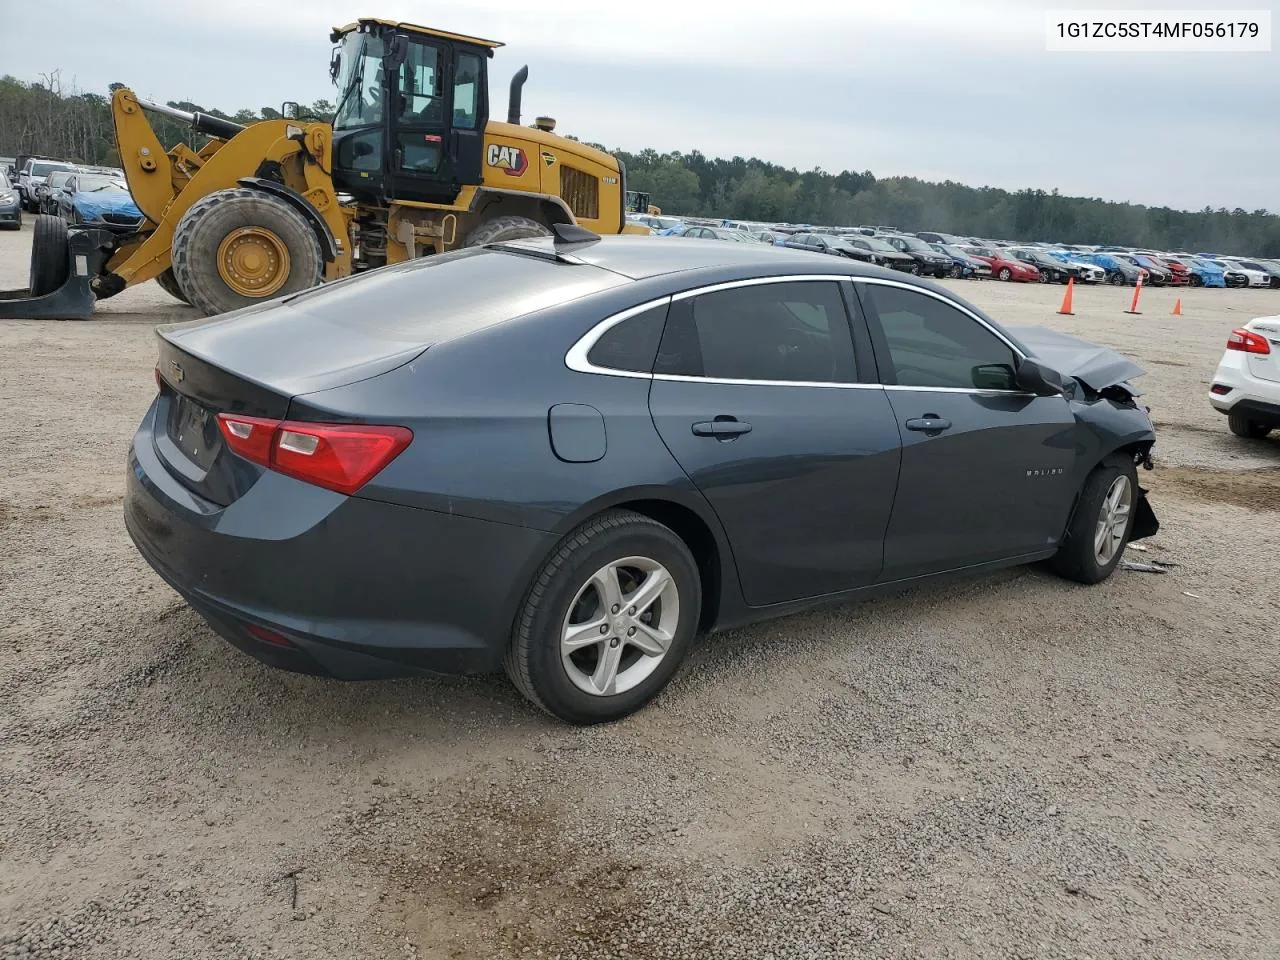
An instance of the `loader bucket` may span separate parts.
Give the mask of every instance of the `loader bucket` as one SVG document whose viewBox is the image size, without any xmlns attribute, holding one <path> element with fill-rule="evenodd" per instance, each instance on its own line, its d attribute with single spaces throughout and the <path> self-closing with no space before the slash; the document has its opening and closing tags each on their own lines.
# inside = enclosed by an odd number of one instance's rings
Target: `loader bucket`
<svg viewBox="0 0 1280 960">
<path fill-rule="evenodd" d="M 111 232 L 96 228 L 71 228 L 67 234 L 66 252 L 68 267 L 65 280 L 55 289 L 40 296 L 31 296 L 31 287 L 0 291 L 0 319 L 89 319 L 92 315 L 96 298 L 89 282 L 103 272 L 103 268 L 113 249 L 115 239 Z"/>
</svg>

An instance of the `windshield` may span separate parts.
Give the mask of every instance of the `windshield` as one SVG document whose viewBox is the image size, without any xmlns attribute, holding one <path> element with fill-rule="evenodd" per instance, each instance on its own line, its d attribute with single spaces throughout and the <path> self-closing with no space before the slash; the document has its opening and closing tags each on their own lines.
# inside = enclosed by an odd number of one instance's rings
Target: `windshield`
<svg viewBox="0 0 1280 960">
<path fill-rule="evenodd" d="M 96 192 L 113 189 L 118 190 L 126 189 L 125 184 L 115 178 L 103 176 L 80 176 L 77 182 L 78 192 Z"/>
<path fill-rule="evenodd" d="M 71 170 L 70 166 L 66 164 L 43 162 L 37 162 L 32 164 L 30 172 L 30 176 L 47 176 L 51 171 L 58 170 Z"/>
<path fill-rule="evenodd" d="M 862 241 L 867 247 L 878 252 L 899 253 L 896 247 L 890 244 L 886 241 L 874 238 L 868 238 Z"/>
<path fill-rule="evenodd" d="M 1261 265 L 1254 261 L 1237 261 L 1241 266 L 1247 269 L 1265 272 L 1265 269 Z"/>
<path fill-rule="evenodd" d="M 382 123 L 381 79 L 384 44 L 380 37 L 354 32 L 344 36 L 340 50 L 341 60 L 341 76 L 338 85 L 341 93 L 333 124 L 336 130 Z"/>
<path fill-rule="evenodd" d="M 917 238 L 911 237 L 900 237 L 899 239 L 907 249 L 917 252 L 932 253 L 931 248 L 923 241 Z"/>
</svg>

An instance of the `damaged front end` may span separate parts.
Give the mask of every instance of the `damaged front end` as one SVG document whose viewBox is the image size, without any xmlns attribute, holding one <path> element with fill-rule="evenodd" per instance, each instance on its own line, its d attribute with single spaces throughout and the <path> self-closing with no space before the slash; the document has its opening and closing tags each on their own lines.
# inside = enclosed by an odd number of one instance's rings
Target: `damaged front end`
<svg viewBox="0 0 1280 960">
<path fill-rule="evenodd" d="M 1149 407 L 1139 403 L 1142 393 L 1132 381 L 1145 374 L 1144 368 L 1117 351 L 1043 326 L 1007 328 L 1036 360 L 1059 373 L 1078 425 L 1080 442 L 1077 459 L 1084 474 L 1114 452 L 1125 451 L 1131 455 L 1136 466 L 1148 471 L 1154 468 L 1151 452 L 1156 438 Z M 1149 538 L 1158 532 L 1160 524 L 1149 501 L 1148 489 L 1138 484 L 1134 506 L 1134 514 L 1129 541 Z"/>
</svg>

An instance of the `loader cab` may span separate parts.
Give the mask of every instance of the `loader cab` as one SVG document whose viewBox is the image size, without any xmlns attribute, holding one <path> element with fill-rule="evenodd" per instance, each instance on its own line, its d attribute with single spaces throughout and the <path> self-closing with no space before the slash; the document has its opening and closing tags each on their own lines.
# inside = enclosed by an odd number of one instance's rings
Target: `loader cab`
<svg viewBox="0 0 1280 960">
<path fill-rule="evenodd" d="M 450 204 L 463 186 L 481 183 L 484 133 L 489 111 L 487 65 L 499 43 L 402 23 L 363 19 L 330 34 L 335 45 L 330 71 L 339 91 L 333 126 L 333 179 L 337 188 L 361 199 L 376 202 L 402 200 Z"/>
</svg>

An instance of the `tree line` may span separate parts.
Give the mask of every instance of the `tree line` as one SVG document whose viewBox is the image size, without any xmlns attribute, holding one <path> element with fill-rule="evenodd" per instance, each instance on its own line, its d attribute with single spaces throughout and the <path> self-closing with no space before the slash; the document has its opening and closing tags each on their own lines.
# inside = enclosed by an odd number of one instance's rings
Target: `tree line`
<svg viewBox="0 0 1280 960">
<path fill-rule="evenodd" d="M 1280 217 L 1261 210 L 1213 208 L 1191 211 L 1061 195 L 1057 190 L 973 187 L 951 181 L 929 182 L 910 177 L 875 177 L 870 171 L 830 173 L 817 169 L 803 172 L 755 158 L 709 158 L 699 151 L 662 153 L 649 149 L 636 153 L 611 149 L 627 166 L 629 188 L 646 192 L 665 213 L 826 226 L 887 225 L 913 231 L 927 229 L 967 236 L 1107 244 L 1280 258 Z M 65 87 L 57 70 L 31 83 L 0 76 L 0 155 L 35 152 L 85 163 L 118 165 L 108 97 Z M 168 105 L 190 111 L 200 111 L 242 123 L 280 117 L 276 108 L 243 109 L 230 113 L 184 101 L 171 101 Z M 196 149 L 205 139 L 179 122 L 152 116 L 158 137 L 167 148 L 181 141 Z M 303 116 L 328 120 L 335 108 L 328 100 L 319 100 L 302 110 Z"/>
</svg>

